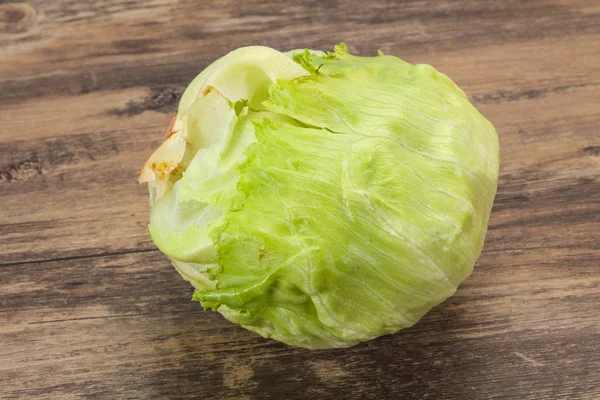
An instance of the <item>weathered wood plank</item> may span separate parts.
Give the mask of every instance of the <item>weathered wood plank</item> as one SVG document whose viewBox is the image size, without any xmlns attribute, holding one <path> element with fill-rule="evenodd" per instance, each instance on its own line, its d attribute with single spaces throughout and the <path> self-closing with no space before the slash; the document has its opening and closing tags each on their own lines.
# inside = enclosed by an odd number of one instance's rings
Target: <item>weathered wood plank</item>
<svg viewBox="0 0 600 400">
<path fill-rule="evenodd" d="M 557 256 L 539 248 L 521 254 L 505 253 L 483 256 L 476 271 L 451 300 L 438 307 L 413 329 L 346 350 L 310 352 L 291 348 L 260 338 L 223 320 L 217 313 L 203 312 L 198 304 L 188 301 L 192 290 L 182 281 L 159 252 L 89 258 L 0 268 L 0 279 L 9 289 L 0 293 L 0 341 L 0 382 L 5 398 L 74 398 L 80 395 L 118 398 L 239 398 L 245 395 L 258 398 L 415 398 L 493 399 L 501 392 L 505 398 L 536 399 L 578 398 L 579 394 L 600 395 L 600 377 L 595 373 L 600 367 L 600 361 L 595 353 L 600 323 L 593 311 L 600 302 L 600 278 L 596 273 L 599 257 L 568 249 Z M 565 267 L 565 258 L 578 264 Z"/>
<path fill-rule="evenodd" d="M 3 206 L 0 210 L 0 249 L 6 263 L 146 249 L 153 248 L 145 229 L 148 215 L 146 190 L 134 181 L 139 167 L 159 142 L 170 115 L 152 112 L 128 116 L 112 114 L 108 111 L 120 104 L 124 109 L 139 96 L 143 99 L 147 94 L 136 90 L 129 94 L 134 99 L 126 100 L 120 92 L 89 94 L 90 102 L 84 99 L 88 107 L 76 107 L 77 100 L 70 98 L 56 98 L 55 103 L 62 104 L 83 120 L 81 133 L 62 118 L 53 119 L 53 113 L 41 114 L 47 126 L 34 141 L 29 137 L 11 137 L 9 129 L 1 128 L 6 140 L 0 141 L 0 190 Z M 579 234 L 597 226 L 600 216 L 600 158 L 594 150 L 598 142 L 597 129 L 598 119 L 594 87 L 580 87 L 539 98 L 528 98 L 483 104 L 479 107 L 495 123 L 500 133 L 503 165 L 498 196 L 491 222 L 491 230 L 486 249 L 495 251 L 522 246 L 563 246 L 567 244 L 597 248 L 598 242 L 594 236 Z M 528 118 L 536 110 L 552 110 L 552 114 L 543 114 L 535 119 Z M 559 224 L 568 229 L 561 235 L 555 235 Z M 24 122 L 17 130 L 27 132 Z M 103 127 L 115 130 L 101 130 L 103 120 L 108 124 Z M 571 107 L 575 102 L 581 106 Z"/>
<path fill-rule="evenodd" d="M 536 44 L 522 47 L 525 58 L 558 55 L 564 75 L 575 76 L 567 68 L 578 62 L 574 49 L 591 42 L 600 31 L 597 21 L 600 13 L 596 8 L 582 9 L 568 2 L 462 1 L 435 7 L 425 1 L 362 3 L 351 1 L 326 2 L 322 1 L 270 3 L 259 1 L 244 2 L 189 2 L 171 3 L 152 1 L 140 8 L 119 0 L 97 2 L 47 2 L 39 0 L 34 2 L 38 23 L 25 32 L 3 36 L 0 43 L 10 63 L 0 64 L 0 99 L 12 99 L 58 93 L 76 93 L 147 85 L 150 77 L 154 85 L 173 84 L 183 86 L 201 69 L 217 57 L 232 49 L 249 44 L 263 44 L 285 49 L 304 47 L 327 48 L 340 41 L 347 41 L 352 49 L 362 54 L 374 54 L 376 49 L 403 57 L 409 61 L 439 63 L 445 52 L 461 52 L 482 48 L 494 53 L 494 71 L 498 73 L 506 69 L 499 68 L 510 51 L 497 48 L 508 43 L 525 43 L 535 40 L 545 40 L 548 44 L 563 41 L 572 43 L 568 53 L 540 51 Z M 555 57 L 552 62 L 528 62 L 531 67 L 544 64 L 552 71 L 558 71 Z M 508 69 L 517 86 L 522 79 L 514 73 L 514 66 Z M 73 31 L 84 31 L 85 35 L 72 35 Z M 536 68 L 537 73 L 545 73 L 549 70 Z M 467 61 L 462 65 L 469 66 L 471 77 L 473 69 Z M 478 66 L 477 71 L 484 71 L 483 66 Z"/>
</svg>

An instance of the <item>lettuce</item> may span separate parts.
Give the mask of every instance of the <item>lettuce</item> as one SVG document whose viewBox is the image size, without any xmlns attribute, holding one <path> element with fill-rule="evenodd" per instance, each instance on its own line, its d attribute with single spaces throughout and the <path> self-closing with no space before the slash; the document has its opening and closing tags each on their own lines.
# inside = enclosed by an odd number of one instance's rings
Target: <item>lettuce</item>
<svg viewBox="0 0 600 400">
<path fill-rule="evenodd" d="M 149 183 L 151 210 L 149 230 L 156 246 L 169 257 L 178 272 L 196 288 L 193 299 L 249 330 L 291 345 L 314 349 L 349 346 L 414 325 L 429 310 L 453 294 L 460 283 L 469 276 L 482 249 L 498 181 L 499 147 L 495 128 L 471 104 L 466 96 L 449 78 L 428 65 L 412 65 L 392 56 L 360 57 L 351 55 L 342 43 L 332 52 L 301 50 L 285 53 L 259 46 L 237 49 L 207 67 L 186 89 L 165 140 L 144 165 L 138 180 Z"/>
</svg>

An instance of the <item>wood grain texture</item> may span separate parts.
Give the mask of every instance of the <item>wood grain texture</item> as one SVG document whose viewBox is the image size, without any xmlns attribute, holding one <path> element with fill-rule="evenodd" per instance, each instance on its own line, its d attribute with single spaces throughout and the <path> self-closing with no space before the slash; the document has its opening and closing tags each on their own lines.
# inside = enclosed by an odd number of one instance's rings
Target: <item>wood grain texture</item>
<svg viewBox="0 0 600 400">
<path fill-rule="evenodd" d="M 600 65 L 600 6 L 596 0 L 367 1 L 187 1 L 68 0 L 0 1 L 0 398 L 45 399 L 96 398 L 149 399 L 347 399 L 600 399 Z M 148 208 L 146 190 L 134 182 L 140 165 L 160 141 L 185 85 L 212 60 L 241 45 L 263 44 L 279 48 L 330 48 L 339 41 L 346 41 L 353 52 L 368 56 L 380 49 L 414 63 L 430 63 L 456 81 L 499 132 L 502 157 L 500 183 L 485 248 L 474 273 L 450 300 L 435 309 L 411 329 L 345 350 L 308 352 L 268 341 L 231 324 L 189 300 L 192 291 L 153 246 L 146 231 Z"/>
</svg>

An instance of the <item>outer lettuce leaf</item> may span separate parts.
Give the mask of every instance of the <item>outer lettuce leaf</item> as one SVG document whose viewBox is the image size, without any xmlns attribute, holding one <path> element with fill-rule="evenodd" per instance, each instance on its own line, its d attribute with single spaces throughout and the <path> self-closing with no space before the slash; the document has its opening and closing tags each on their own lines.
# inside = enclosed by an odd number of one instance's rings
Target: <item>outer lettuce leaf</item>
<svg viewBox="0 0 600 400">
<path fill-rule="evenodd" d="M 178 115 L 187 115 L 196 99 L 201 96 L 207 88 L 215 88 L 226 98 L 233 102 L 242 99 L 248 100 L 256 108 L 261 108 L 260 103 L 268 97 L 268 88 L 270 84 L 278 79 L 290 79 L 309 74 L 296 63 L 292 62 L 288 56 L 273 49 L 262 46 L 250 46 L 235 50 L 211 64 L 188 85 L 180 101 Z"/>
<path fill-rule="evenodd" d="M 189 85 L 181 99 L 177 116 L 178 130 L 169 135 L 163 146 L 164 150 L 151 159 L 153 165 L 166 165 L 169 169 L 159 176 L 164 180 L 150 181 L 151 193 L 160 193 L 151 197 L 152 209 L 149 228 L 153 240 L 159 249 L 174 260 L 204 265 L 211 264 L 215 251 L 209 233 L 224 211 L 235 206 L 237 195 L 235 190 L 239 175 L 236 168 L 245 160 L 244 151 L 250 143 L 255 142 L 253 120 L 269 116 L 274 120 L 282 120 L 295 123 L 293 119 L 266 111 L 260 102 L 268 98 L 268 87 L 279 78 L 291 78 L 309 74 L 281 52 L 265 47 L 255 46 L 236 50 L 225 56 L 206 69 Z M 159 175 L 147 171 L 143 171 L 147 175 Z M 202 275 L 206 272 L 202 266 Z"/>
</svg>

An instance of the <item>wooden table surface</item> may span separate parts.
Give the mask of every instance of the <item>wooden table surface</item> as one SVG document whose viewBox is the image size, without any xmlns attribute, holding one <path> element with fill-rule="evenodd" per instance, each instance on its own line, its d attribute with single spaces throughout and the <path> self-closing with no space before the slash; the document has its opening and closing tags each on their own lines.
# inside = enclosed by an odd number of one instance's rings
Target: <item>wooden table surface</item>
<svg viewBox="0 0 600 400">
<path fill-rule="evenodd" d="M 27 2 L 0 1 L 0 398 L 200 399 L 600 399 L 600 3 L 596 0 L 520 0 L 300 1 L 34 0 Z M 185 85 L 212 60 L 241 45 L 262 44 L 281 49 L 309 47 L 327 49 L 344 40 L 357 55 L 374 55 L 378 49 L 414 63 L 430 63 L 453 78 L 495 125 L 500 136 L 502 161 L 499 187 L 484 251 L 474 272 L 451 299 L 436 308 L 411 329 L 348 349 L 314 352 L 289 347 L 245 331 L 190 301 L 192 290 L 153 245 L 147 232 L 148 205 L 146 188 L 136 183 L 136 175 L 144 160 L 159 143 Z"/>
</svg>

